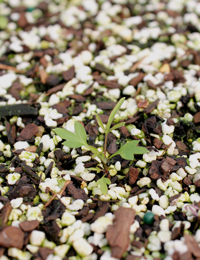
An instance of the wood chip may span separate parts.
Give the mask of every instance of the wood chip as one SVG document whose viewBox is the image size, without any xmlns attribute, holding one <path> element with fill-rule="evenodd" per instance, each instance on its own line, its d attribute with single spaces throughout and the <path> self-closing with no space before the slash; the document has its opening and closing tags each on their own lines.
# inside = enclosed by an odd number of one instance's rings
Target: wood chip
<svg viewBox="0 0 200 260">
<path fill-rule="evenodd" d="M 98 201 L 98 208 L 93 218 L 92 217 L 92 221 L 94 221 L 100 217 L 105 215 L 107 212 L 110 206 L 109 202 Z"/>
<path fill-rule="evenodd" d="M 39 69 L 39 73 L 41 81 L 43 84 L 47 84 L 46 83 L 48 76 L 48 75 L 45 70 L 41 69 L 40 71 Z"/>
<path fill-rule="evenodd" d="M 48 96 L 52 94 L 62 90 L 65 85 L 66 84 L 62 84 L 58 85 L 52 88 L 47 90 L 46 96 Z"/>
<path fill-rule="evenodd" d="M 74 94 L 67 96 L 71 99 L 73 99 L 77 102 L 85 102 L 86 100 L 86 98 L 79 94 Z"/>
<path fill-rule="evenodd" d="M 131 185 L 131 186 L 135 184 L 137 180 L 139 175 L 139 171 L 138 169 L 131 166 L 128 173 L 127 173 L 126 177 L 128 180 L 129 185 Z"/>
<path fill-rule="evenodd" d="M 0 63 L 0 70 L 11 70 L 18 73 L 22 73 L 22 71 L 21 71 L 16 68 L 12 66 L 10 66 Z"/>
<path fill-rule="evenodd" d="M 134 72 L 139 66 L 142 62 L 147 56 L 148 55 L 145 56 L 140 60 L 133 65 L 129 70 L 129 71 Z"/>
<path fill-rule="evenodd" d="M 155 160 L 153 161 L 152 162 L 152 163 L 149 169 L 149 174 L 151 178 L 155 180 L 159 179 L 162 175 L 162 172 L 160 171 L 160 167 L 162 163 L 163 162 Z"/>
<path fill-rule="evenodd" d="M 12 125 L 7 121 L 5 125 L 6 126 L 7 136 L 9 144 L 12 144 L 12 146 L 15 142 L 16 137 L 17 133 L 16 132 L 16 128 L 15 124 Z"/>
<path fill-rule="evenodd" d="M 17 141 L 27 141 L 33 137 L 37 135 L 38 131 L 38 126 L 33 123 L 26 125 L 24 129 L 19 133 L 21 134 L 17 137 Z"/>
<path fill-rule="evenodd" d="M 196 124 L 200 122 L 200 112 L 197 112 L 194 116 L 193 121 L 194 119 L 194 124 Z"/>
<path fill-rule="evenodd" d="M 97 102 L 97 104 L 96 104 L 98 108 L 106 110 L 110 110 L 114 108 L 116 104 L 115 102 Z"/>
<path fill-rule="evenodd" d="M 157 99 L 157 100 L 148 105 L 147 108 L 144 109 L 143 112 L 144 113 L 148 114 L 149 113 L 153 111 L 153 108 L 154 110 L 157 106 L 160 100 L 161 99 Z"/>
<path fill-rule="evenodd" d="M 106 237 L 108 241 L 108 243 L 111 248 L 111 256 L 117 258 L 121 259 L 123 255 L 126 251 L 129 245 L 130 240 L 129 235 L 130 227 L 134 220 L 135 216 L 135 211 L 136 210 L 128 208 L 120 207 L 114 212 L 115 217 L 114 220 L 113 225 L 108 226 L 107 232 L 106 233 Z"/>
<path fill-rule="evenodd" d="M 0 215 L 0 227 L 3 227 L 7 225 L 8 219 L 10 214 L 12 210 L 12 207 L 10 202 L 7 202 L 3 207 L 1 210 Z"/>
<path fill-rule="evenodd" d="M 62 73 L 62 75 L 65 81 L 67 82 L 74 78 L 75 74 L 75 69 L 73 65 L 71 68 L 70 68 L 66 71 Z"/>
<path fill-rule="evenodd" d="M 109 75 L 114 75 L 114 72 L 107 68 L 103 65 L 99 63 L 96 63 L 94 67 L 94 69 L 100 72 L 103 72 Z"/>
<path fill-rule="evenodd" d="M 6 226 L 0 233 L 0 246 L 7 247 L 5 248 L 14 247 L 20 249 L 22 249 L 24 240 L 24 234 L 20 228 L 15 227 L 11 226 Z"/>
<path fill-rule="evenodd" d="M 139 82 L 140 83 L 142 81 L 145 75 L 144 73 L 139 73 L 139 75 L 130 80 L 129 83 L 130 85 L 137 86 Z"/>
<path fill-rule="evenodd" d="M 39 226 L 40 222 L 37 220 L 34 220 L 30 221 L 24 221 L 19 224 L 20 228 L 25 232 L 29 232 L 35 229 Z"/>
<path fill-rule="evenodd" d="M 89 198 L 88 197 L 84 190 L 82 189 L 76 188 L 73 184 L 72 182 L 68 184 L 67 187 L 68 192 L 72 195 L 74 199 L 83 199 L 81 200 L 85 201 Z"/>
<path fill-rule="evenodd" d="M 184 236 L 186 245 L 187 245 L 189 251 L 196 257 L 200 257 L 200 248 L 194 237 L 195 236 L 190 235 L 185 233 Z"/>
<path fill-rule="evenodd" d="M 50 254 L 53 254 L 54 250 L 46 247 L 40 247 L 38 251 L 39 255 L 41 256 L 42 260 L 46 260 Z"/>
</svg>

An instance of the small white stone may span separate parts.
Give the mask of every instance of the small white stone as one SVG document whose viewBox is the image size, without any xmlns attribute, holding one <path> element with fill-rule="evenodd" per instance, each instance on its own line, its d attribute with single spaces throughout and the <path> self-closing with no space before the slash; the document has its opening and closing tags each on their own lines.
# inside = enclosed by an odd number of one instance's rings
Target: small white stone
<svg viewBox="0 0 200 260">
<path fill-rule="evenodd" d="M 71 214 L 67 212 L 64 212 L 61 219 L 62 225 L 67 226 L 72 225 L 76 220 L 76 218 Z"/>
<path fill-rule="evenodd" d="M 167 208 L 169 204 L 168 197 L 166 195 L 162 195 L 159 200 L 159 205 L 164 209 L 166 209 Z"/>
<path fill-rule="evenodd" d="M 84 231 L 81 229 L 77 229 L 77 231 L 76 229 L 70 237 L 69 236 L 68 243 L 70 244 L 77 240 L 79 240 L 79 239 L 84 237 Z"/>
<path fill-rule="evenodd" d="M 134 196 L 132 197 L 131 197 L 128 199 L 128 203 L 132 206 L 136 205 L 138 201 L 138 196 Z"/>
<path fill-rule="evenodd" d="M 39 246 L 41 245 L 45 238 L 45 233 L 41 231 L 39 231 L 35 230 L 31 232 L 30 238 L 30 242 L 32 245 Z"/>
<path fill-rule="evenodd" d="M 140 188 L 145 186 L 151 183 L 151 179 L 148 177 L 145 177 L 141 178 L 138 182 L 137 180 L 137 184 Z"/>
<path fill-rule="evenodd" d="M 61 201 L 66 207 L 71 203 L 71 198 L 69 197 L 63 197 L 62 196 Z"/>
<path fill-rule="evenodd" d="M 87 239 L 81 238 L 73 242 L 73 246 L 76 252 L 82 257 L 83 257 L 87 256 L 91 254 L 93 250 L 93 247 L 85 240 Z"/>
<path fill-rule="evenodd" d="M 120 90 L 118 89 L 112 89 L 108 91 L 108 94 L 114 98 L 119 99 L 120 95 Z"/>
<path fill-rule="evenodd" d="M 73 204 L 67 206 L 67 208 L 71 210 L 72 211 L 79 210 L 83 208 L 84 202 L 83 200 L 79 199 L 78 199 L 74 201 Z"/>
<path fill-rule="evenodd" d="M 28 142 L 24 141 L 19 141 L 15 143 L 14 146 L 15 150 L 25 149 L 29 147 L 29 146 Z"/>
<path fill-rule="evenodd" d="M 9 185 L 13 185 L 20 179 L 21 175 L 22 174 L 16 173 L 12 173 L 14 174 L 8 174 L 6 177 L 7 181 Z"/>
<path fill-rule="evenodd" d="M 83 163 L 79 163 L 78 166 L 77 164 L 74 170 L 75 174 L 79 174 L 83 172 L 84 172 L 85 168 Z"/>
<path fill-rule="evenodd" d="M 55 254 L 63 259 L 66 255 L 70 247 L 69 245 L 65 244 L 59 246 L 56 246 L 54 249 Z"/>
<path fill-rule="evenodd" d="M 136 91 L 134 87 L 132 85 L 128 85 L 128 86 L 124 88 L 122 93 L 124 94 L 122 95 L 126 95 L 133 96 L 134 95 Z"/>
<path fill-rule="evenodd" d="M 149 190 L 149 193 L 151 196 L 153 200 L 159 201 L 159 197 L 155 190 L 152 188 Z"/>
<path fill-rule="evenodd" d="M 139 222 L 136 220 L 134 222 L 130 227 L 130 233 L 133 234 L 136 232 L 136 231 L 140 226 Z"/>
<path fill-rule="evenodd" d="M 49 127 L 56 127 L 57 126 L 57 122 L 51 119 L 52 118 L 47 118 L 49 119 L 45 120 L 46 125 Z M 48 150 L 48 149 L 47 148 L 47 150 Z"/>
<path fill-rule="evenodd" d="M 153 205 L 152 209 L 152 213 L 156 215 L 161 216 L 161 215 L 165 216 L 165 211 L 164 211 L 162 207 L 161 209 L 161 207 L 157 205 Z"/>
<path fill-rule="evenodd" d="M 160 240 L 160 241 L 164 243 L 171 240 L 171 232 L 169 231 L 159 231 L 158 233 L 158 237 Z"/>
<path fill-rule="evenodd" d="M 43 135 L 40 141 L 40 143 L 43 143 L 43 147 L 42 151 L 45 152 L 48 150 L 49 150 L 50 146 L 50 136 L 46 134 L 47 135 Z"/>
<path fill-rule="evenodd" d="M 197 170 L 192 168 L 188 166 L 186 166 L 185 169 L 189 174 L 194 175 L 197 171 Z"/>
<path fill-rule="evenodd" d="M 93 232 L 100 233 L 105 233 L 108 227 L 108 226 L 112 224 L 112 218 L 111 218 L 107 216 L 103 216 L 101 217 L 100 217 L 91 224 L 91 229 Z"/>
<path fill-rule="evenodd" d="M 21 203 L 22 205 L 23 199 L 24 198 L 18 197 L 20 198 L 13 199 L 10 201 L 12 208 L 16 208 L 20 207 Z"/>
</svg>

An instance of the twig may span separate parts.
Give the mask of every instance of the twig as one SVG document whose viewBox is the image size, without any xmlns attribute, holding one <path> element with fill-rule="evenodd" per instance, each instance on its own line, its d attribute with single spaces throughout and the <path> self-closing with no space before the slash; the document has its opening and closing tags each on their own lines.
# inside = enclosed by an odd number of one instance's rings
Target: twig
<svg viewBox="0 0 200 260">
<path fill-rule="evenodd" d="M 21 71 L 16 68 L 12 66 L 10 66 L 3 64 L 0 63 L 0 69 L 3 70 L 12 70 L 19 73 L 22 73 L 22 71 Z"/>
<path fill-rule="evenodd" d="M 133 65 L 133 66 L 128 70 L 132 72 L 135 71 L 142 62 L 148 55 L 145 56 L 140 60 Z"/>
<path fill-rule="evenodd" d="M 64 183 L 64 185 L 59 193 L 55 193 L 51 198 L 44 206 L 46 208 L 54 199 L 54 198 L 58 197 L 60 200 L 60 198 L 64 192 L 68 184 L 72 182 L 68 180 Z"/>
</svg>

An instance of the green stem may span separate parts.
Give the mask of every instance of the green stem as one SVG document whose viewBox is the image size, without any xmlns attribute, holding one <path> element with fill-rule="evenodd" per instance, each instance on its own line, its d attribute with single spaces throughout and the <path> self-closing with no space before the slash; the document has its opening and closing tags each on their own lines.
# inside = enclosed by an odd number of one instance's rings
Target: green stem
<svg viewBox="0 0 200 260">
<path fill-rule="evenodd" d="M 107 143 L 108 134 L 106 133 L 105 132 L 105 136 L 104 147 L 104 155 L 106 159 L 106 155 Z"/>
</svg>

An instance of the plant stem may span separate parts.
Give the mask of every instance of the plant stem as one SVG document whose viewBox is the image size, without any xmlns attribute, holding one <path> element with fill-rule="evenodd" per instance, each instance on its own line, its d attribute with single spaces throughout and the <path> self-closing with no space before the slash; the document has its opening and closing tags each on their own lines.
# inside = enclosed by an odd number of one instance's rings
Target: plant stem
<svg viewBox="0 0 200 260">
<path fill-rule="evenodd" d="M 108 134 L 106 133 L 105 132 L 105 136 L 104 147 L 104 155 L 106 159 L 106 155 L 107 143 Z"/>
</svg>

